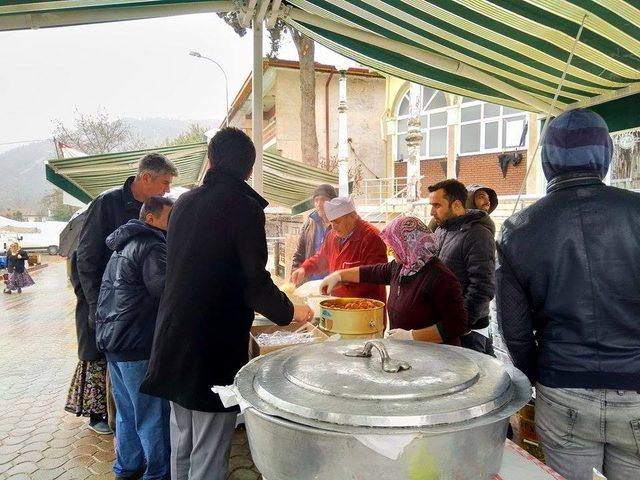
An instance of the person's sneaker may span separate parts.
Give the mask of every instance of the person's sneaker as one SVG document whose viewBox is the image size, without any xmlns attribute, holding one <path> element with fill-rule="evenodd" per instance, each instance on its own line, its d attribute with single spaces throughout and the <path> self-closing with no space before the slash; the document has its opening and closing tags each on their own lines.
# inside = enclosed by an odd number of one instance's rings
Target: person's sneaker
<svg viewBox="0 0 640 480">
<path fill-rule="evenodd" d="M 105 435 L 112 434 L 112 430 L 110 428 L 108 424 L 105 420 L 94 421 L 89 422 L 89 428 L 95 432 L 101 435 Z"/>
<path fill-rule="evenodd" d="M 20 288 L 18 288 L 17 291 L 17 293 L 21 294 L 22 293 L 22 289 Z"/>
<path fill-rule="evenodd" d="M 10 294 L 12 293 L 10 289 L 5 289 L 2 291 L 6 294 Z"/>
</svg>

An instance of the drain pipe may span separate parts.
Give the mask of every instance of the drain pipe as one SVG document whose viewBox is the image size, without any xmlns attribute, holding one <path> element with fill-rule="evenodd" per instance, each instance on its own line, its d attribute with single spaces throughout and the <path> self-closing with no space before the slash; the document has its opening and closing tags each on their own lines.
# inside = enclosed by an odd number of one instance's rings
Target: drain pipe
<svg viewBox="0 0 640 480">
<path fill-rule="evenodd" d="M 328 171 L 330 169 L 329 158 L 330 160 L 329 153 L 329 85 L 331 81 L 334 74 L 335 69 L 331 71 L 325 84 L 325 155 L 326 153 L 325 162 L 325 166 Z"/>
</svg>

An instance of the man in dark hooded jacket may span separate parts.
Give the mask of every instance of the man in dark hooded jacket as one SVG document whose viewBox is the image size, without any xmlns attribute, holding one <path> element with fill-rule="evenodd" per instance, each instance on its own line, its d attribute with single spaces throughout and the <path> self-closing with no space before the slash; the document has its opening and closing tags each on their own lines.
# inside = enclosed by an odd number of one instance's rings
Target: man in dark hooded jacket
<svg viewBox="0 0 640 480">
<path fill-rule="evenodd" d="M 640 479 L 640 255 L 640 194 L 603 184 L 612 156 L 613 146 L 605 121 L 591 110 L 577 109 L 563 113 L 551 122 L 542 144 L 542 166 L 548 182 L 546 196 L 505 221 L 498 240 L 497 297 L 498 322 L 513 362 L 536 386 L 536 426 L 548 464 L 568 480 L 591 480 L 594 466 L 610 480 Z"/>
<path fill-rule="evenodd" d="M 96 342 L 98 349 L 106 355 L 116 409 L 116 457 L 113 468 L 116 479 L 137 478 L 139 472 L 144 471 L 145 480 L 169 478 L 169 405 L 165 400 L 140 393 L 139 389 L 148 367 L 159 302 L 164 289 L 166 266 L 166 232 L 169 213 L 173 204 L 172 199 L 154 196 L 146 199 L 140 212 L 140 220 L 134 219 L 114 231 L 106 240 L 106 244 L 113 253 L 106 267 L 99 294 L 96 315 Z"/>
<path fill-rule="evenodd" d="M 465 206 L 467 210 L 474 209 L 484 211 L 489 215 L 498 207 L 498 197 L 495 190 L 480 184 L 473 184 L 466 187 L 468 192 L 467 200 Z"/>
<path fill-rule="evenodd" d="M 486 212 L 473 209 L 468 211 L 465 207 L 469 193 L 462 183 L 452 178 L 438 183 L 429 187 L 429 198 L 432 209 L 431 213 L 438 226 L 436 230 L 437 246 L 436 256 L 456 275 L 463 289 L 464 303 L 467 312 L 470 331 L 461 338 L 462 347 L 493 355 L 493 345 L 488 335 L 489 319 L 489 304 L 494 295 L 495 283 L 495 243 L 494 238 L 495 226 Z"/>
</svg>

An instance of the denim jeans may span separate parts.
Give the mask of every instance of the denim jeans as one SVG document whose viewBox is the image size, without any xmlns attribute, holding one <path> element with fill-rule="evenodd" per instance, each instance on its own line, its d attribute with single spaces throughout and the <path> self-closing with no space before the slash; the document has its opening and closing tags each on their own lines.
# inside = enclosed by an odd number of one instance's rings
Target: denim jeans
<svg viewBox="0 0 640 480">
<path fill-rule="evenodd" d="M 537 388 L 535 415 L 536 429 L 543 447 L 546 463 L 568 480 L 591 480 L 593 467 L 601 472 L 610 480 L 623 480 L 640 479 L 640 393 L 631 391 L 571 389 L 546 387 L 538 383 Z"/>
<path fill-rule="evenodd" d="M 109 371 L 116 410 L 116 457 L 113 467 L 114 475 L 119 476 L 130 476 L 145 467 L 144 480 L 152 480 L 168 478 L 170 473 L 169 404 L 165 400 L 138 392 L 139 388 L 146 374 L 149 360 L 129 362 L 108 362 Z"/>
</svg>

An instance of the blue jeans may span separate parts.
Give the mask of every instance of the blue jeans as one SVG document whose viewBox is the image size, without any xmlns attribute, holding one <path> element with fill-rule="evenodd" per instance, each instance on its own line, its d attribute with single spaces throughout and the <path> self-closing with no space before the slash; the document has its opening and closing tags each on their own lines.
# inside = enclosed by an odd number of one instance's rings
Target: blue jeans
<svg viewBox="0 0 640 480">
<path fill-rule="evenodd" d="M 170 410 L 168 402 L 159 398 L 140 393 L 139 388 L 146 374 L 149 360 L 128 362 L 108 362 L 109 371 L 114 399 L 116 406 L 116 457 L 113 467 L 114 475 L 119 476 L 130 476 L 144 468 L 146 459 L 146 469 L 144 473 L 144 480 L 169 479 L 170 465 L 169 416 Z"/>
<path fill-rule="evenodd" d="M 551 388 L 538 383 L 535 410 L 536 429 L 543 447 L 546 463 L 568 480 L 591 480 L 594 467 L 605 475 L 608 480 L 623 480 L 640 479 L 640 394 L 634 391 L 598 390 Z"/>
</svg>

